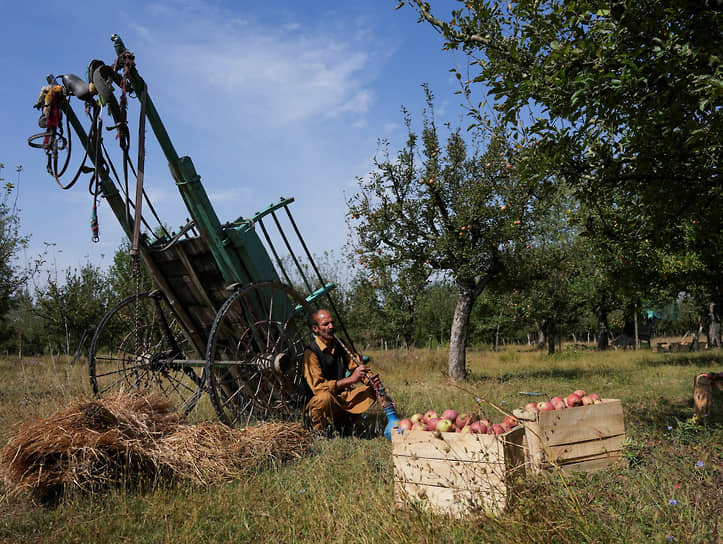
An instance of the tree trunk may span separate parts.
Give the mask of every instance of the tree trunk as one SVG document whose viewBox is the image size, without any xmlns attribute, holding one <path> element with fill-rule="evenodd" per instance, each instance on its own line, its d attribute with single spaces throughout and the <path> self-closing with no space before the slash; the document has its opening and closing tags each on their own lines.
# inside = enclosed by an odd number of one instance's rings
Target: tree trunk
<svg viewBox="0 0 723 544">
<path fill-rule="evenodd" d="M 609 348 L 608 341 L 608 331 L 607 310 L 603 309 L 599 309 L 597 312 L 598 329 L 597 336 L 598 336 L 597 341 L 598 346 L 597 346 L 599 350 L 605 350 Z"/>
<path fill-rule="evenodd" d="M 545 347 L 545 334 L 542 328 L 537 320 L 533 321 L 537 331 L 536 349 L 541 350 Z"/>
<path fill-rule="evenodd" d="M 555 348 L 557 337 L 556 324 L 555 320 L 548 320 L 545 324 L 545 332 L 547 337 L 548 349 L 548 354 L 555 354 Z"/>
<path fill-rule="evenodd" d="M 721 327 L 720 318 L 717 311 L 717 304 L 711 303 L 709 307 L 709 315 L 710 321 L 708 329 L 708 347 L 711 348 L 716 347 L 721 348 Z"/>
<path fill-rule="evenodd" d="M 469 321 L 473 304 L 476 296 L 473 290 L 467 287 L 460 286 L 457 303 L 455 309 L 451 329 L 448 368 L 449 377 L 455 380 L 462 380 L 466 378 L 466 346 L 469 328 Z"/>
</svg>

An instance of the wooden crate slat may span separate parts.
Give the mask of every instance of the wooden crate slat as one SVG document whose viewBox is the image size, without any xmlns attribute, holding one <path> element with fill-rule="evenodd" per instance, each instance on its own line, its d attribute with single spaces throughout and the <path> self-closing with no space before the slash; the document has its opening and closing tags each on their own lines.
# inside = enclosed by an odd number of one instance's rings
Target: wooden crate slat
<svg viewBox="0 0 723 544">
<path fill-rule="evenodd" d="M 622 405 L 619 400 L 606 399 L 606 401 L 598 404 L 539 413 L 538 423 L 542 432 L 542 438 L 548 446 L 568 444 L 597 439 L 613 435 L 622 434 L 624 427 Z"/>
<path fill-rule="evenodd" d="M 558 462 L 563 462 L 580 458 L 596 456 L 605 456 L 614 452 L 620 452 L 626 436 L 622 434 L 596 440 L 553 446 L 548 446 L 546 453 L 547 457 Z"/>
<path fill-rule="evenodd" d="M 425 431 L 409 431 L 403 434 L 393 434 L 392 439 L 395 455 L 403 455 L 427 458 L 495 463 L 504 458 L 504 441 L 520 445 L 524 434 L 523 428 L 519 428 L 498 437 L 494 435 L 463 433 L 437 433 Z"/>
<path fill-rule="evenodd" d="M 622 452 L 614 452 L 607 456 L 584 460 L 580 460 L 576 462 L 570 462 L 563 464 L 559 464 L 558 466 L 564 473 L 579 472 L 593 472 L 610 467 L 612 465 L 618 462 L 622 459 Z"/>
<path fill-rule="evenodd" d="M 464 461 L 459 461 L 423 458 L 413 458 L 406 456 L 394 456 L 395 479 L 404 482 L 444 487 L 467 488 L 505 486 L 506 467 L 504 462 L 495 464 Z"/>
<path fill-rule="evenodd" d="M 494 489 L 488 492 L 480 490 L 461 489 L 445 487 L 429 486 L 411 483 L 399 482 L 395 485 L 395 502 L 400 506 L 405 507 L 411 502 L 420 502 L 425 509 L 434 513 L 456 517 L 462 517 L 474 511 L 484 511 L 493 515 L 499 515 L 506 509 L 508 498 L 508 492 Z"/>
</svg>

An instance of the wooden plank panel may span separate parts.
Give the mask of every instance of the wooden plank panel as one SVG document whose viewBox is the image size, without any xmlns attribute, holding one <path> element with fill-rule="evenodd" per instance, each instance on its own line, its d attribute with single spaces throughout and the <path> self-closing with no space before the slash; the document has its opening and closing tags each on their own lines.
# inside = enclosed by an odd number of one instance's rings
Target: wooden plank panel
<svg viewBox="0 0 723 544">
<path fill-rule="evenodd" d="M 622 461 L 622 452 L 616 452 L 616 454 L 604 457 L 573 462 L 566 463 L 558 466 L 564 473 L 579 472 L 592 472 L 604 469 Z"/>
<path fill-rule="evenodd" d="M 496 487 L 504 487 L 506 479 L 506 467 L 504 463 L 495 464 L 461 461 L 420 458 L 413 458 L 405 456 L 394 456 L 394 478 L 398 481 L 443 487 L 449 487 L 469 489 Z"/>
<path fill-rule="evenodd" d="M 624 433 L 624 425 L 622 405 L 619 400 L 606 399 L 608 400 L 600 404 L 571 408 L 540 413 L 538 419 L 539 427 L 542 433 L 541 438 L 547 446 L 559 445 L 587 441 Z"/>
<path fill-rule="evenodd" d="M 448 515 L 454 517 L 461 517 L 475 511 L 484 511 L 493 515 L 499 515 L 506 509 L 508 494 L 495 489 L 488 492 L 422 485 L 413 483 L 395 482 L 395 500 L 399 506 L 405 506 L 412 502 L 419 502 L 427 510 L 437 514 Z"/>
<path fill-rule="evenodd" d="M 622 434 L 601 439 L 549 447 L 546 451 L 547 458 L 555 460 L 559 462 L 566 460 L 586 457 L 603 455 L 614 452 L 620 452 L 626 435 Z"/>
<path fill-rule="evenodd" d="M 504 443 L 508 442 L 521 448 L 524 431 L 521 426 L 502 435 L 495 435 L 460 433 L 439 433 L 424 431 L 408 431 L 404 434 L 392 434 L 392 444 L 394 454 L 426 458 L 496 463 L 504 460 Z"/>
</svg>

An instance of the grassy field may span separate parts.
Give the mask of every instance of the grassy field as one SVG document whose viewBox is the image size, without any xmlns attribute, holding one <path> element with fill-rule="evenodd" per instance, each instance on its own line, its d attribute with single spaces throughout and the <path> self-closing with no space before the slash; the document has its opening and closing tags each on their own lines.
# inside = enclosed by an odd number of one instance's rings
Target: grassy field
<svg viewBox="0 0 723 544">
<path fill-rule="evenodd" d="M 712 425 L 702 428 L 685 423 L 692 414 L 692 381 L 698 372 L 723 370 L 722 351 L 671 354 L 625 351 L 564 350 L 554 356 L 510 348 L 497 353 L 472 351 L 467 355 L 471 379 L 458 387 L 445 379 L 446 351 L 371 352 L 372 362 L 403 415 L 430 409 L 484 410 L 491 419 L 503 418 L 477 399 L 488 400 L 510 411 L 531 400 L 520 391 L 564 395 L 578 388 L 623 400 L 627 437 L 624 464 L 591 474 L 527 476 L 516 483 L 509 512 L 496 519 L 478 513 L 460 521 L 431 515 L 420 509 L 400 510 L 395 507 L 391 446 L 385 439 L 337 438 L 315 440 L 311 454 L 293 463 L 262 468 L 252 477 L 208 488 L 157 481 L 150 489 L 111 489 L 90 495 L 69 489 L 56 506 L 37 506 L 27 496 L 8 495 L 3 488 L 0 498 L 0 542 L 149 542 L 239 542 L 450 543 L 454 542 L 553 543 L 723 542 L 723 428 Z M 5 444 L 18 426 L 30 418 L 47 416 L 90 394 L 86 368 L 63 359 L 0 359 L 0 441 Z M 191 422 L 215 418 L 206 401 L 191 416 Z"/>
</svg>

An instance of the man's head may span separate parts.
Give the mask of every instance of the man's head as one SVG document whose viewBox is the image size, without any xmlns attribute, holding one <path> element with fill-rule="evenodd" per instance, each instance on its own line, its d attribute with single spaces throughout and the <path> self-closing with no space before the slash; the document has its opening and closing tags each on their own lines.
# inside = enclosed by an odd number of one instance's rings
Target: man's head
<svg viewBox="0 0 723 544">
<path fill-rule="evenodd" d="M 335 328 L 334 322 L 330 312 L 324 309 L 320 309 L 312 314 L 313 323 L 312 324 L 312 331 L 324 341 L 324 342 L 329 343 L 334 340 Z"/>
</svg>

